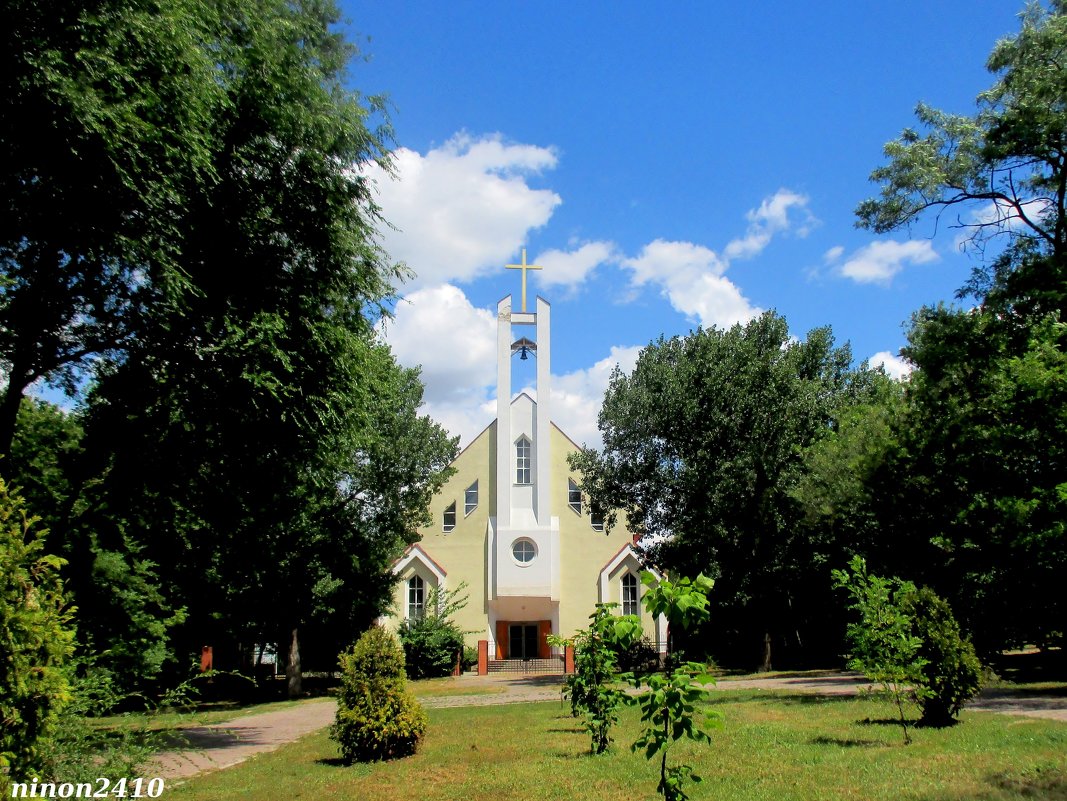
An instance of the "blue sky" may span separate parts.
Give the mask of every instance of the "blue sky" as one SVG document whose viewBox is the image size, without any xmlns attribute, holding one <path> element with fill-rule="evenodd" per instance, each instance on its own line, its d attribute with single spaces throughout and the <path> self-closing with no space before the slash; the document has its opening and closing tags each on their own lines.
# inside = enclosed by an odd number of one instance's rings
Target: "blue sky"
<svg viewBox="0 0 1067 801">
<path fill-rule="evenodd" d="M 397 177 L 375 174 L 384 215 L 399 229 L 382 232 L 385 247 L 417 273 L 385 334 L 403 364 L 423 364 L 428 412 L 466 441 L 491 419 L 495 394 L 493 314 L 498 298 L 519 291 L 518 276 L 502 266 L 518 260 L 522 246 L 545 270 L 531 276 L 531 290 L 553 302 L 554 417 L 577 441 L 598 444 L 594 419 L 612 365 L 631 366 L 639 348 L 659 336 L 685 333 L 699 324 L 727 326 L 770 308 L 782 313 L 798 338 L 815 326 L 831 325 L 839 343 L 850 341 L 856 360 L 896 354 L 904 343 L 904 323 L 919 306 L 951 299 L 978 256 L 959 253 L 957 232 L 929 224 L 887 237 L 854 228 L 856 204 L 876 192 L 867 175 L 883 162 L 882 146 L 912 122 L 918 100 L 952 112 L 972 113 L 977 95 L 993 81 L 983 64 L 996 40 L 1017 30 L 1020 5 L 1002 0 L 814 3 L 460 2 L 342 2 L 350 34 L 369 58 L 352 68 L 350 84 L 364 94 L 387 93 L 394 110 Z"/>
</svg>

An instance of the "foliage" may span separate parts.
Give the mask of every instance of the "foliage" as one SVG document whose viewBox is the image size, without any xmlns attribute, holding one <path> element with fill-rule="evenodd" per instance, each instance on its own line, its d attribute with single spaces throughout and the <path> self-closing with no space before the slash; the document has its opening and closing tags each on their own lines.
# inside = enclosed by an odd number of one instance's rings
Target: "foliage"
<svg viewBox="0 0 1067 801">
<path fill-rule="evenodd" d="M 602 452 L 584 450 L 570 461 L 583 474 L 582 489 L 605 508 L 624 510 L 630 529 L 652 538 L 649 557 L 658 566 L 681 575 L 707 574 L 717 580 L 717 612 L 704 635 L 704 643 L 751 665 L 768 636 L 797 650 L 825 629 L 824 611 L 827 607 L 823 542 L 811 542 L 799 522 L 803 513 L 789 492 L 803 470 L 802 449 L 829 434 L 836 411 L 869 395 L 875 374 L 864 367 L 853 371 L 848 346 L 836 348 L 829 329 L 814 329 L 802 342 L 792 340 L 785 319 L 768 312 L 753 321 L 724 330 L 698 330 L 685 337 L 658 340 L 643 350 L 632 374 L 613 373 L 598 422 L 605 444 Z M 763 654 L 762 667 L 770 668 L 769 654 Z"/>
<path fill-rule="evenodd" d="M 905 354 L 921 368 L 909 383 L 907 413 L 898 433 L 903 449 L 886 481 L 896 486 L 890 497 L 902 509 L 890 538 L 912 543 L 924 569 L 909 575 L 947 597 L 984 654 L 1029 642 L 1049 644 L 1063 637 L 1067 601 L 1061 589 L 1067 578 L 1067 495 L 1067 348 L 1067 324 L 1044 318 L 1022 324 L 991 309 L 970 313 L 928 308 L 917 315 Z"/>
<path fill-rule="evenodd" d="M 385 760 L 414 754 L 425 732 L 427 720 L 424 710 L 406 686 L 403 650 L 395 637 L 380 626 L 374 626 L 363 634 L 354 646 L 340 656 L 342 676 L 336 719 L 330 736 L 338 742 L 345 763 Z"/>
<path fill-rule="evenodd" d="M 590 626 L 569 640 L 551 639 L 550 644 L 572 644 L 575 651 L 575 672 L 567 678 L 565 693 L 570 698 L 573 717 L 584 716 L 586 729 L 591 738 L 590 753 L 601 754 L 608 750 L 612 739 L 609 731 L 618 719 L 618 709 L 626 698 L 616 679 L 618 654 L 641 638 L 641 623 L 636 616 L 617 616 L 612 611 L 618 605 L 598 603 L 590 619 Z"/>
<path fill-rule="evenodd" d="M 43 533 L 34 527 L 35 519 L 26 517 L 21 499 L 9 493 L 5 483 L 0 478 L 0 655 L 0 758 L 0 790 L 6 791 L 8 780 L 22 781 L 41 769 L 40 745 L 55 729 L 58 711 L 70 698 L 69 680 L 64 669 L 72 654 L 74 633 L 59 574 L 62 560 L 44 552 Z"/>
<path fill-rule="evenodd" d="M 921 641 L 917 657 L 922 664 L 920 685 L 925 689 L 919 697 L 922 714 L 919 725 L 944 728 L 955 723 L 964 703 L 976 695 L 981 687 L 982 667 L 970 642 L 962 638 L 959 626 L 948 603 L 928 588 L 923 587 L 905 593 L 902 599 L 903 612 L 912 618 L 911 632 Z"/>
<path fill-rule="evenodd" d="M 911 582 L 883 578 L 869 573 L 865 561 L 857 555 L 845 571 L 834 570 L 835 586 L 848 590 L 852 600 L 850 607 L 860 613 L 860 621 L 849 624 L 848 637 L 852 644 L 851 667 L 880 683 L 896 704 L 906 742 L 910 742 L 903 707 L 905 699 L 914 700 L 922 710 L 920 725 L 938 727 L 953 725 L 965 702 L 977 694 L 980 688 L 982 669 L 971 643 L 961 637 L 960 628 L 948 603 L 926 587 L 918 588 Z"/>
<path fill-rule="evenodd" d="M 707 690 L 702 686 L 715 681 L 700 664 L 688 663 L 663 674 L 652 674 L 645 677 L 632 675 L 628 678 L 640 691 L 633 700 L 640 708 L 642 722 L 648 725 L 632 746 L 633 751 L 643 750 L 648 761 L 660 754 L 660 779 L 656 790 L 668 801 L 686 801 L 685 783 L 690 782 L 699 783 L 703 779 L 687 764 L 668 765 L 667 759 L 670 748 L 682 738 L 705 743 L 711 743 L 710 735 L 693 721 L 696 708 L 707 700 Z M 674 582 L 664 579 L 657 581 L 651 573 L 645 572 L 641 577 L 646 589 L 641 602 L 653 618 L 664 614 L 671 626 L 687 630 L 708 619 L 708 595 L 715 583 L 701 574 L 694 579 L 682 578 Z M 722 716 L 713 714 L 708 719 L 718 724 Z"/>
<path fill-rule="evenodd" d="M 647 635 L 630 643 L 626 648 L 619 649 L 616 657 L 618 669 L 625 673 L 648 674 L 661 668 L 661 655 L 654 642 Z"/>
<path fill-rule="evenodd" d="M 346 66 L 356 52 L 335 30 L 338 12 L 332 2 L 225 1 L 206 17 L 213 70 L 226 112 L 213 117 L 205 155 L 212 180 L 190 192 L 172 221 L 182 280 L 150 281 L 124 358 L 102 360 L 85 417 L 84 457 L 79 466 L 84 489 L 67 533 L 73 549 L 121 554 L 131 576 L 144 569 L 155 573 L 160 617 L 184 608 L 186 620 L 157 639 L 163 648 L 185 653 L 205 644 L 276 642 L 289 644 L 290 693 L 300 695 L 301 649 L 326 667 L 343 645 L 342 631 L 361 630 L 386 608 L 392 585 L 389 565 L 412 539 L 455 451 L 455 441 L 419 411 L 423 392 L 417 371 L 401 368 L 375 330 L 394 283 L 406 274 L 378 246 L 374 227 L 383 224 L 361 164 L 389 165 L 388 127 L 374 127 L 382 103 L 347 88 Z"/>
<path fill-rule="evenodd" d="M 1056 0 L 1047 8 L 1036 2 L 1027 6 L 1018 35 L 1000 40 L 986 63 L 998 79 L 978 99 L 978 112 L 972 116 L 951 115 L 920 103 L 916 113 L 922 131 L 907 129 L 884 149 L 889 162 L 872 173 L 871 179 L 881 185 L 880 197 L 865 201 L 856 209 L 860 225 L 882 233 L 910 226 L 929 211 L 939 219 L 948 210 L 982 252 L 992 241 L 1007 240 L 1007 248 L 994 258 L 992 274 L 977 272 L 971 290 L 1011 298 L 1012 304 L 1032 314 L 1064 309 L 1067 247 L 1067 186 L 1065 182 L 1067 111 L 1062 102 L 1067 66 L 1058 58 L 1067 44 L 1067 19 L 1062 1 Z"/>
<path fill-rule="evenodd" d="M 22 395 L 31 383 L 42 378 L 72 390 L 94 356 L 118 356 L 126 347 L 146 293 L 156 282 L 181 280 L 177 254 L 181 239 L 175 225 L 193 192 L 215 179 L 209 154 L 218 119 L 228 112 L 223 67 L 218 58 L 217 24 L 225 6 L 198 0 L 162 0 L 151 5 L 114 0 L 59 0 L 45 5 L 29 0 L 15 0 L 7 5 L 0 46 L 0 148 L 6 154 L 0 181 L 0 202 L 5 210 L 0 227 L 0 360 L 9 384 L 0 404 L 0 454 L 7 456 Z"/>
<path fill-rule="evenodd" d="M 404 650 L 408 675 L 413 679 L 432 678 L 451 675 L 457 663 L 457 657 L 464 649 L 464 633 L 451 618 L 457 612 L 467 605 L 468 595 L 460 595 L 468 585 L 464 582 L 453 590 L 445 590 L 435 587 L 428 593 L 423 616 L 414 620 L 408 619 L 401 626 L 398 633 Z"/>
<path fill-rule="evenodd" d="M 110 669 L 97 666 L 103 661 L 96 657 L 76 656 L 65 669 L 70 681 L 69 701 L 60 708 L 52 734 L 41 745 L 41 779 L 59 782 L 94 783 L 100 776 L 116 782 L 125 777 L 143 775 L 145 767 L 159 751 L 179 747 L 184 738 L 172 728 L 153 728 L 151 716 L 114 713 L 136 701 L 152 710 L 187 706 L 198 693 L 193 681 L 213 678 L 210 674 L 199 675 L 169 690 L 157 701 L 128 695 Z M 101 725 L 99 718 L 112 715 L 108 725 Z"/>
<path fill-rule="evenodd" d="M 1019 32 L 998 42 L 988 61 L 994 84 L 979 97 L 976 114 L 958 117 L 920 104 L 917 114 L 920 125 L 886 145 L 887 163 L 872 173 L 882 192 L 858 207 L 859 225 L 881 233 L 909 228 L 926 218 L 951 219 L 962 228 L 980 258 L 961 296 L 973 295 L 979 303 L 974 309 L 924 308 L 915 315 L 903 355 L 916 366 L 907 387 L 905 413 L 897 422 L 883 468 L 868 482 L 868 496 L 883 500 L 868 507 L 878 521 L 875 536 L 909 561 L 885 550 L 876 557 L 878 569 L 928 584 L 947 599 L 983 655 L 1026 642 L 1053 644 L 1064 637 L 1067 542 L 1064 538 L 1067 420 L 1063 413 L 1067 379 L 1067 114 L 1063 99 L 1067 76 L 1067 8 L 1060 0 L 1027 6 Z"/>
<path fill-rule="evenodd" d="M 850 563 L 849 570 L 833 570 L 835 586 L 847 590 L 851 598 L 850 608 L 859 613 L 860 619 L 848 625 L 848 638 L 851 644 L 849 668 L 861 672 L 870 680 L 878 683 L 896 705 L 905 743 L 911 742 L 904 710 L 905 701 L 922 699 L 927 693 L 923 679 L 927 659 L 920 654 L 924 642 L 913 630 L 913 623 L 904 599 L 915 592 L 914 584 L 894 578 L 889 579 L 869 574 L 863 557 L 856 556 Z"/>
</svg>

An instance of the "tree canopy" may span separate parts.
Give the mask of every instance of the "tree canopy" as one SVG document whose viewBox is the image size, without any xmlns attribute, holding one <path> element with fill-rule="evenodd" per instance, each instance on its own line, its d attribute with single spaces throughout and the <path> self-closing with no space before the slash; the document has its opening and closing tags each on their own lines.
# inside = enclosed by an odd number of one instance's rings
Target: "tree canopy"
<svg viewBox="0 0 1067 801">
<path fill-rule="evenodd" d="M 422 389 L 417 372 L 401 368 L 375 332 L 395 285 L 406 273 L 377 243 L 381 218 L 361 164 L 390 168 L 390 132 L 380 99 L 348 89 L 345 73 L 357 50 L 337 32 L 338 10 L 330 0 L 159 0 L 153 3 L 97 0 L 45 9 L 16 2 L 16 28 L 2 57 L 15 66 L 0 85 L 7 99 L 0 131 L 13 156 L 2 181 L 13 214 L 0 230 L 0 358 L 9 372 L 9 397 L 16 405 L 29 382 L 41 378 L 78 387 L 80 365 L 92 365 L 77 445 L 67 449 L 55 516 L 54 548 L 69 559 L 70 585 L 82 610 L 81 643 L 108 650 L 113 668 L 130 682 L 159 674 L 175 640 L 179 647 L 298 641 L 297 632 L 315 624 L 335 657 L 352 626 L 361 626 L 381 612 L 390 579 L 388 565 L 413 538 L 456 445 L 419 411 Z M 7 448 L 0 418 L 0 453 Z"/>
<path fill-rule="evenodd" d="M 584 449 L 571 463 L 583 473 L 582 488 L 606 508 L 624 510 L 630 528 L 642 535 L 651 559 L 664 568 L 685 575 L 706 574 L 716 580 L 717 608 L 711 618 L 717 655 L 733 649 L 733 659 L 755 663 L 758 649 L 774 641 L 798 651 L 821 610 L 805 602 L 822 572 L 828 590 L 829 570 L 813 571 L 825 554 L 802 535 L 799 507 L 788 492 L 801 475 L 801 449 L 827 435 L 836 410 L 870 392 L 872 372 L 852 369 L 849 347 L 835 347 L 830 329 L 815 329 L 801 342 L 792 341 L 784 318 L 767 313 L 743 326 L 695 331 L 687 336 L 658 340 L 642 351 L 632 374 L 613 373 L 598 423 L 605 439 L 602 453 Z"/>
<path fill-rule="evenodd" d="M 858 206 L 858 224 L 881 233 L 910 227 L 929 214 L 966 230 L 980 260 L 971 279 L 959 293 L 977 298 L 975 308 L 927 307 L 915 314 L 904 354 L 917 368 L 907 386 L 904 412 L 897 417 L 881 470 L 869 478 L 870 496 L 893 500 L 872 516 L 884 540 L 898 543 L 898 553 L 911 555 L 913 564 L 892 566 L 930 585 L 951 600 L 959 618 L 985 652 L 1025 642 L 1045 644 L 1063 636 L 1063 583 L 1067 578 L 1067 546 L 1065 540 L 1067 469 L 1063 445 L 1067 438 L 1064 316 L 1067 309 L 1067 8 L 1058 0 L 1046 8 L 1034 3 L 1024 12 L 1020 33 L 998 42 L 987 62 L 996 82 L 978 98 L 978 112 L 972 116 L 949 115 L 921 104 L 917 113 L 924 131 L 907 130 L 885 148 L 889 162 L 871 173 L 882 194 Z"/>
</svg>

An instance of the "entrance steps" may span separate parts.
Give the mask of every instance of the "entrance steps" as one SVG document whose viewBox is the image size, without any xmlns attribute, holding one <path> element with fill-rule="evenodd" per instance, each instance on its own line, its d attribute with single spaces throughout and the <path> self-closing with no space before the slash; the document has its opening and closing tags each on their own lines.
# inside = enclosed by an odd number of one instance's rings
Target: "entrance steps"
<svg viewBox="0 0 1067 801">
<path fill-rule="evenodd" d="M 493 674 L 509 673 L 524 674 L 564 674 L 564 661 L 562 655 L 545 659 L 532 659 L 526 660 L 520 659 L 488 660 L 488 673 Z"/>
</svg>

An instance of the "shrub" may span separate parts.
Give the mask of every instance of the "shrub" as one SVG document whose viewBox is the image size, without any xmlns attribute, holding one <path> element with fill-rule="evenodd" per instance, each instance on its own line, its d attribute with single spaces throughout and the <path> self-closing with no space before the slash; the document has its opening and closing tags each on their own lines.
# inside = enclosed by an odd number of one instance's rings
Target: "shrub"
<svg viewBox="0 0 1067 801">
<path fill-rule="evenodd" d="M 463 634 L 457 626 L 450 621 L 435 615 L 428 615 L 413 621 L 406 621 L 400 629 L 399 634 L 410 676 L 414 679 L 431 678 L 451 675 L 455 667 L 458 655 L 464 646 Z"/>
<path fill-rule="evenodd" d="M 860 671 L 873 681 L 878 682 L 896 703 L 906 743 L 910 742 L 904 710 L 904 700 L 914 701 L 922 711 L 920 724 L 926 726 L 945 726 L 953 724 L 964 702 L 976 694 L 980 686 L 981 668 L 971 644 L 961 638 L 959 628 L 947 603 L 928 588 L 918 588 L 911 582 L 868 574 L 864 559 L 856 555 L 846 571 L 833 570 L 835 585 L 845 589 L 852 595 L 851 608 L 860 613 L 860 621 L 848 625 L 848 635 L 852 648 L 849 667 Z"/>
<path fill-rule="evenodd" d="M 660 654 L 649 637 L 645 636 L 627 645 L 617 653 L 617 666 L 620 671 L 630 673 L 645 674 L 657 671 L 661 668 Z"/>
<path fill-rule="evenodd" d="M 384 760 L 413 754 L 426 729 L 427 719 L 424 710 L 407 688 L 404 669 L 404 653 L 397 639 L 383 628 L 376 626 L 364 633 L 354 646 L 340 656 L 342 679 L 335 724 L 330 735 L 339 743 L 342 758 L 346 763 Z"/>
<path fill-rule="evenodd" d="M 954 724 L 964 703 L 977 694 L 981 686 L 982 667 L 971 642 L 961 637 L 960 629 L 948 603 L 928 588 L 923 587 L 907 592 L 902 599 L 902 606 L 911 619 L 911 633 L 921 641 L 918 657 L 923 661 L 920 680 L 926 692 L 918 698 L 922 713 L 919 725 L 941 728 Z"/>
<path fill-rule="evenodd" d="M 430 591 L 426 605 L 426 614 L 421 618 L 406 621 L 400 628 L 399 634 L 404 650 L 408 675 L 414 679 L 442 677 L 451 675 L 464 645 L 464 633 L 451 619 L 452 615 L 466 606 L 469 597 L 463 592 L 468 585 L 464 582 L 452 590 L 436 588 Z M 475 652 L 474 661 L 478 658 Z"/>
<path fill-rule="evenodd" d="M 463 671 L 467 671 L 476 666 L 478 662 L 478 648 L 471 646 L 464 646 L 461 667 Z"/>
<path fill-rule="evenodd" d="M 33 529 L 34 519 L 26 519 L 20 497 L 9 495 L 5 484 L 0 479 L 0 721 L 0 792 L 9 780 L 22 780 L 41 769 L 41 755 L 39 747 L 53 729 L 58 710 L 69 698 L 69 684 L 65 668 L 73 649 L 73 633 L 59 575 L 62 559 L 44 554 L 39 532 Z"/>
</svg>

